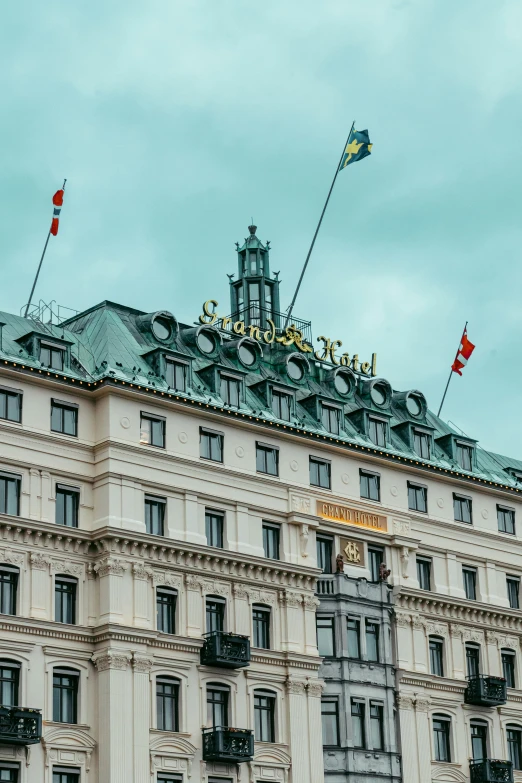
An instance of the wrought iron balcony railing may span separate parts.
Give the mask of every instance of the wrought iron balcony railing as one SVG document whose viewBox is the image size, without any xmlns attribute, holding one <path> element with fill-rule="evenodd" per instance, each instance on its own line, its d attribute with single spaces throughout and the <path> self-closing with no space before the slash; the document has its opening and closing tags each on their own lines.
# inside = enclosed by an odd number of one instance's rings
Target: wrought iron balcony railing
<svg viewBox="0 0 522 783">
<path fill-rule="evenodd" d="M 476 675 L 478 676 L 468 677 L 468 685 L 465 694 L 465 699 L 466 703 L 485 706 L 496 706 L 507 703 L 506 679 L 500 677 L 484 675 Z"/>
<path fill-rule="evenodd" d="M 506 761 L 491 759 L 484 759 L 479 761 L 470 761 L 470 779 L 471 783 L 513 783 L 513 766 L 510 761 Z"/>
<path fill-rule="evenodd" d="M 20 707 L 0 706 L 0 744 L 19 745 L 26 745 L 39 743 L 41 738 L 42 724 L 41 711 L 37 709 L 24 708 Z"/>
<path fill-rule="evenodd" d="M 222 667 L 227 668 L 241 668 L 249 665 L 250 661 L 250 641 L 248 637 L 220 631 L 214 631 L 204 635 L 204 645 L 201 651 L 201 663 L 205 665 Z"/>
<path fill-rule="evenodd" d="M 254 741 L 253 732 L 250 730 L 225 727 L 215 727 L 203 730 L 203 760 L 208 761 L 217 761 L 238 763 L 251 760 L 254 754 Z"/>
<path fill-rule="evenodd" d="M 278 334 L 285 330 L 286 326 L 293 326 L 300 331 L 304 341 L 310 344 L 312 343 L 312 335 L 311 322 L 297 318 L 293 315 L 288 319 L 287 313 L 276 312 L 270 308 L 264 307 L 257 302 L 252 302 L 249 306 L 245 306 L 228 316 L 231 321 L 243 321 L 248 325 L 253 325 L 265 330 L 269 327 L 268 320 L 272 321 Z"/>
</svg>

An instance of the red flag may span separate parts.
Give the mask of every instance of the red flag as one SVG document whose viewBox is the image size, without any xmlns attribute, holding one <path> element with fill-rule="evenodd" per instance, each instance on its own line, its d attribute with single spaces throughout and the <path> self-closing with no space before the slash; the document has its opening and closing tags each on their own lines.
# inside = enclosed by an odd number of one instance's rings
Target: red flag
<svg viewBox="0 0 522 783">
<path fill-rule="evenodd" d="M 462 376 L 461 370 L 464 368 L 474 349 L 475 345 L 468 340 L 467 333 L 467 329 L 465 328 L 462 336 L 460 345 L 455 359 L 451 369 L 458 374 Z"/>
<path fill-rule="evenodd" d="M 62 205 L 63 205 L 64 190 L 60 189 L 54 194 L 53 199 L 53 204 L 54 206 L 52 222 L 50 232 L 54 236 L 58 235 L 59 219 Z"/>
</svg>

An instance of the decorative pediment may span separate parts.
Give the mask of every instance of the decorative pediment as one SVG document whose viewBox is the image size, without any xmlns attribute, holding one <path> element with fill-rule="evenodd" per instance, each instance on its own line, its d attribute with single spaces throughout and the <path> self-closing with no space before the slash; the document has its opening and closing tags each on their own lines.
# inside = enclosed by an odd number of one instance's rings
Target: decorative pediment
<svg viewBox="0 0 522 783">
<path fill-rule="evenodd" d="M 286 766 L 291 766 L 291 756 L 282 747 L 276 746 L 263 745 L 261 748 L 256 746 L 254 756 L 253 763 L 261 765 L 267 764 L 271 765 Z"/>
<path fill-rule="evenodd" d="M 161 732 L 162 736 L 158 736 L 151 738 L 150 749 L 156 755 L 168 754 L 174 756 L 194 757 L 198 749 L 193 745 L 184 737 L 174 734 L 165 734 L 165 732 Z"/>
<path fill-rule="evenodd" d="M 91 757 L 96 744 L 95 740 L 84 730 L 77 728 L 57 727 L 45 732 L 42 742 L 45 754 L 45 763 L 48 768 L 55 763 L 83 765 L 87 773 L 90 769 Z"/>
<path fill-rule="evenodd" d="M 449 767 L 446 763 L 443 768 L 432 765 L 431 777 L 432 781 L 438 781 L 441 783 L 466 783 L 469 779 L 461 770 L 460 768 L 454 767 Z"/>
</svg>

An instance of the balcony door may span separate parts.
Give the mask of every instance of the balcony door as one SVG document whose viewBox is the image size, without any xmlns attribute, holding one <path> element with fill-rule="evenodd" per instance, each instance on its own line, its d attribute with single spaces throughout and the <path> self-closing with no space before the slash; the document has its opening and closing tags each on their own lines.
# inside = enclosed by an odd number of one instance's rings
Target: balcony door
<svg viewBox="0 0 522 783">
<path fill-rule="evenodd" d="M 228 727 L 229 694 L 229 690 L 226 686 L 222 686 L 218 684 L 213 683 L 207 686 L 207 725 L 214 728 L 223 727 Z"/>
<path fill-rule="evenodd" d="M 487 758 L 487 724 L 477 722 L 471 724 L 471 735 L 472 757 L 474 761 L 480 761 Z"/>
<path fill-rule="evenodd" d="M 19 676 L 20 667 L 15 662 L 2 660 L 0 663 L 0 705 L 7 707 L 12 707 L 19 706 L 18 702 Z"/>
</svg>

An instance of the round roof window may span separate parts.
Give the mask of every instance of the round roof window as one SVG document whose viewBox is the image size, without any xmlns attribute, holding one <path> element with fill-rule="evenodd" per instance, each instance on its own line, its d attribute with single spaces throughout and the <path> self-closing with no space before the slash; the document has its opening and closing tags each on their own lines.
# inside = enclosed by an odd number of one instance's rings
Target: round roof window
<svg viewBox="0 0 522 783">
<path fill-rule="evenodd" d="M 420 415 L 422 411 L 422 404 L 420 398 L 416 395 L 409 395 L 406 400 L 406 406 L 408 411 L 411 415 L 416 416 Z"/>
<path fill-rule="evenodd" d="M 166 341 L 170 339 L 172 332 L 172 328 L 170 323 L 168 319 L 162 316 L 159 316 L 153 320 L 152 325 L 152 330 L 154 335 L 158 340 L 162 341 Z"/>
<path fill-rule="evenodd" d="M 251 366 L 255 363 L 256 359 L 256 355 L 254 349 L 250 346 L 244 343 L 239 346 L 238 354 L 240 361 L 246 366 Z"/>
<path fill-rule="evenodd" d="M 377 405 L 381 406 L 385 404 L 387 399 L 387 394 L 386 387 L 382 384 L 375 384 L 371 390 L 371 398 L 373 402 Z"/>
<path fill-rule="evenodd" d="M 197 339 L 197 343 L 198 347 L 203 353 L 210 354 L 214 352 L 215 348 L 215 341 L 213 337 L 207 332 L 203 331 L 198 334 Z"/>
<path fill-rule="evenodd" d="M 295 381 L 299 381 L 303 378 L 304 372 L 303 366 L 301 362 L 296 359 L 290 358 L 287 363 L 287 372 L 290 378 Z"/>
<path fill-rule="evenodd" d="M 346 395 L 350 392 L 351 388 L 351 378 L 345 373 L 340 372 L 336 374 L 334 381 L 334 385 L 337 392 L 342 395 Z"/>
</svg>

